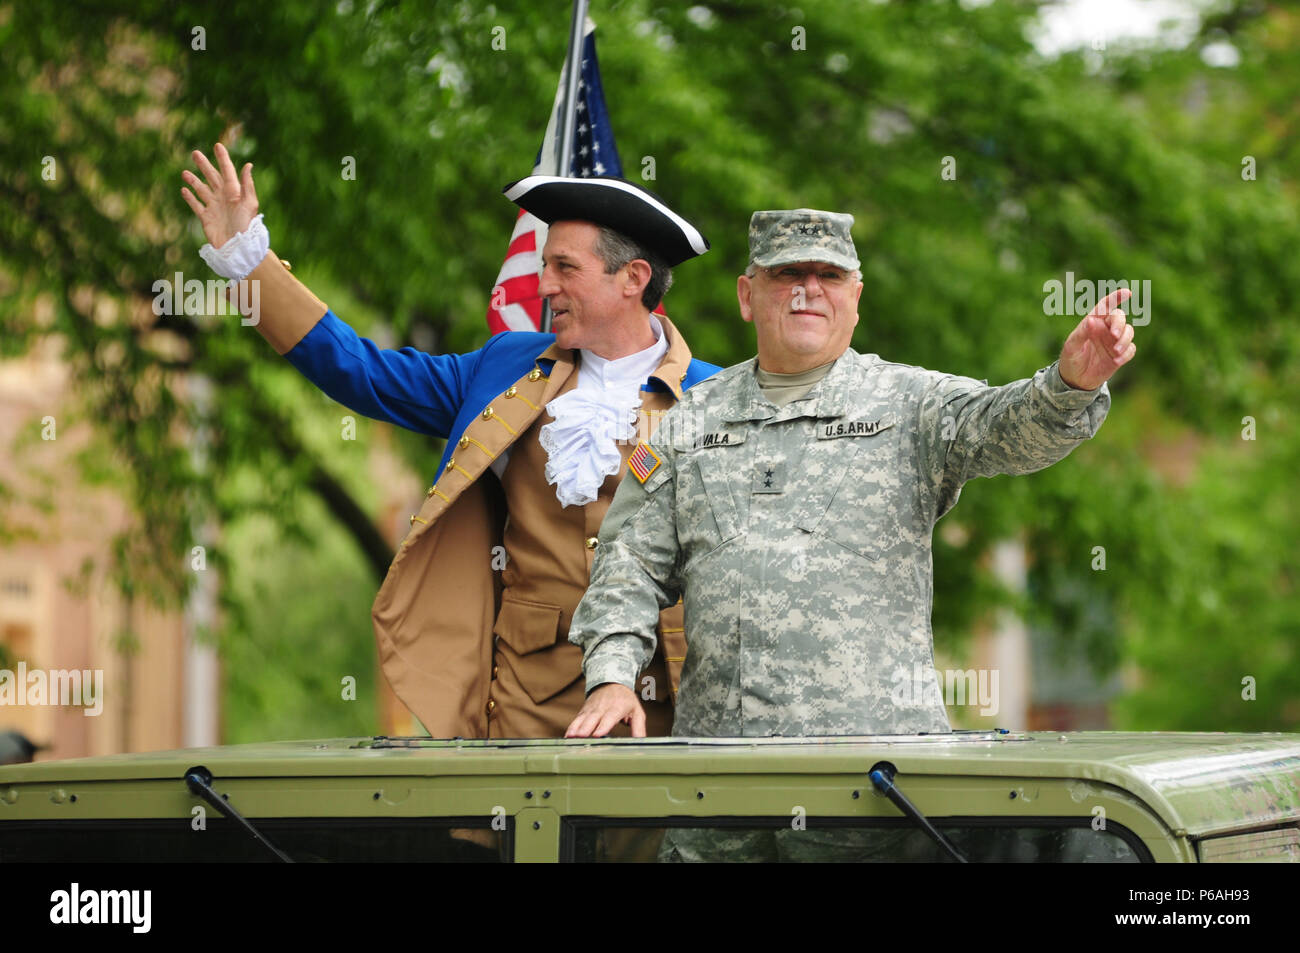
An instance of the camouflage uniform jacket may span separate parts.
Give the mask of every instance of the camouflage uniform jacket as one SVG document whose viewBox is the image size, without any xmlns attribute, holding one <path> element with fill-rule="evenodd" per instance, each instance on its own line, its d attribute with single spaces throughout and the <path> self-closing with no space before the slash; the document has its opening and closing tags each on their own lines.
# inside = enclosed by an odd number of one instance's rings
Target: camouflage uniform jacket
<svg viewBox="0 0 1300 953">
<path fill-rule="evenodd" d="M 1027 379 L 1000 386 L 890 362 L 849 349 L 807 395 L 779 409 L 764 397 L 755 378 L 755 359 L 730 368 L 692 389 L 666 417 L 642 453 L 644 484 L 629 469 L 603 524 L 589 588 L 574 617 L 568 639 L 583 648 L 587 691 L 610 681 L 644 692 L 634 681 L 653 655 L 659 609 L 684 597 L 687 649 L 673 734 L 681 736 L 840 735 L 950 731 L 937 683 L 914 693 L 899 693 L 897 680 L 917 668 L 935 677 L 931 629 L 933 524 L 955 504 L 966 479 L 1033 472 L 1056 462 L 1097 431 L 1109 408 L 1108 388 L 1082 392 L 1065 384 L 1055 363 Z"/>
</svg>

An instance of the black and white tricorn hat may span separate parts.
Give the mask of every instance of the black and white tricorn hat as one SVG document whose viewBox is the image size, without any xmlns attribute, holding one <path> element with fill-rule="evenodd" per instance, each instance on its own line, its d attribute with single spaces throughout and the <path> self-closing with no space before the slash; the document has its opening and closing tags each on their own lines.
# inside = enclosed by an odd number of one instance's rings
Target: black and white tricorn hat
<svg viewBox="0 0 1300 953">
<path fill-rule="evenodd" d="M 581 220 L 608 227 L 632 239 L 662 256 L 670 267 L 705 253 L 711 245 L 695 226 L 672 210 L 655 194 L 636 184 L 614 177 L 569 178 L 550 175 L 533 175 L 509 184 L 503 190 L 507 198 L 548 224 L 568 220 Z"/>
</svg>

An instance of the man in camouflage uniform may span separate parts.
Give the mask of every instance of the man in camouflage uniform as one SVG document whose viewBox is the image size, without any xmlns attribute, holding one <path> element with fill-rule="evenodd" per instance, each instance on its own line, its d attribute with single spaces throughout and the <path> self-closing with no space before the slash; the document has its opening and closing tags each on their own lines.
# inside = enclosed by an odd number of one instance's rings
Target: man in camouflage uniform
<svg viewBox="0 0 1300 953">
<path fill-rule="evenodd" d="M 684 597 L 687 648 L 673 733 L 677 736 L 856 735 L 950 731 L 934 671 L 931 627 L 933 526 L 957 501 L 963 483 L 972 477 L 1034 472 L 1059 460 L 1096 432 L 1110 407 L 1106 380 L 1135 354 L 1131 328 L 1116 306 L 1129 292 L 1112 294 L 1078 324 L 1065 343 L 1059 360 L 1026 379 L 999 387 L 856 353 L 849 347 L 862 286 L 849 215 L 803 209 L 755 212 L 750 225 L 750 267 L 737 281 L 741 315 L 757 327 L 758 358 L 725 370 L 690 391 L 634 453 L 602 528 L 590 586 L 574 616 L 568 639 L 583 648 L 588 700 L 568 729 L 568 737 L 602 736 L 623 720 L 639 735 L 643 720 L 634 682 L 653 652 L 658 609 Z M 900 698 L 898 679 L 919 664 L 932 683 Z"/>
</svg>

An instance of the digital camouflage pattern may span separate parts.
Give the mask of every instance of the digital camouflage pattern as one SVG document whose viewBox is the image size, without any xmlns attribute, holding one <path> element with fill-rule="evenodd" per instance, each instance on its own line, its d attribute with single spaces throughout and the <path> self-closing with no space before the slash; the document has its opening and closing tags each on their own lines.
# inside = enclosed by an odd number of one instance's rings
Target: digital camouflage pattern
<svg viewBox="0 0 1300 953">
<path fill-rule="evenodd" d="M 807 209 L 757 211 L 752 215 L 749 230 L 750 264 L 766 267 L 808 261 L 824 262 L 850 271 L 858 269 L 860 265 L 850 231 L 855 218 L 849 214 Z"/>
<path fill-rule="evenodd" d="M 679 736 L 796 736 L 942 732 L 950 730 L 934 667 L 931 629 L 933 525 L 957 502 L 962 485 L 971 477 L 1032 472 L 1049 466 L 1097 431 L 1109 408 L 1109 390 L 1076 391 L 1063 382 L 1055 363 L 1024 380 L 1001 386 L 886 361 L 848 349 L 808 394 L 779 409 L 764 397 L 755 379 L 755 360 L 731 367 L 692 389 L 664 418 L 648 445 L 663 462 L 644 483 L 625 475 L 603 524 L 589 588 L 575 614 L 568 639 L 583 648 L 587 691 L 610 681 L 638 690 L 635 679 L 653 655 L 658 611 L 683 596 L 687 645 L 673 734 Z M 927 674 L 923 691 L 910 691 L 915 667 Z"/>
</svg>

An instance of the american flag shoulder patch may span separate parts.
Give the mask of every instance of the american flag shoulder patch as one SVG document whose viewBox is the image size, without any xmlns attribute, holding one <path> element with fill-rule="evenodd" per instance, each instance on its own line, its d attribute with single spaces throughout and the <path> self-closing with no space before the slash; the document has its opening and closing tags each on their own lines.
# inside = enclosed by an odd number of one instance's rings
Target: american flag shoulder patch
<svg viewBox="0 0 1300 953">
<path fill-rule="evenodd" d="M 662 461 L 643 441 L 637 447 L 630 457 L 627 465 L 631 471 L 641 483 L 645 484 L 652 474 Z"/>
</svg>

